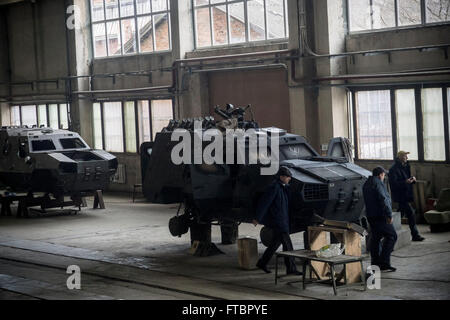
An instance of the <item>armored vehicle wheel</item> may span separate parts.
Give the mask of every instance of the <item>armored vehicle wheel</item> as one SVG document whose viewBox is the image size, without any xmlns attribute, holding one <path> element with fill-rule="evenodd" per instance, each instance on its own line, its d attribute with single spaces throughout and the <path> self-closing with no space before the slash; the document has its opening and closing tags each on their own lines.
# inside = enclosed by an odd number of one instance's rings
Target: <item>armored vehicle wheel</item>
<svg viewBox="0 0 450 320">
<path fill-rule="evenodd" d="M 267 227 L 263 227 L 260 232 L 260 234 L 261 242 L 262 242 L 264 246 L 268 247 L 272 242 L 273 236 L 273 231 L 272 229 Z"/>
</svg>

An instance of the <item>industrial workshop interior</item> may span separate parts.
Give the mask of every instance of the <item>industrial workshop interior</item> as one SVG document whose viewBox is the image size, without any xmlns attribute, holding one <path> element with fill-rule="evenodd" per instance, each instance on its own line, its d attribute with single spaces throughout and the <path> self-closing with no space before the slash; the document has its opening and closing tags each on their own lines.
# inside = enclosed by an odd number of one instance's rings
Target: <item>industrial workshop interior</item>
<svg viewBox="0 0 450 320">
<path fill-rule="evenodd" d="M 275 317 L 279 303 L 319 300 L 450 300 L 450 0 L 1 0 L 0 5 L 0 300 L 156 300 L 177 304 L 163 304 L 174 317 Z"/>
</svg>

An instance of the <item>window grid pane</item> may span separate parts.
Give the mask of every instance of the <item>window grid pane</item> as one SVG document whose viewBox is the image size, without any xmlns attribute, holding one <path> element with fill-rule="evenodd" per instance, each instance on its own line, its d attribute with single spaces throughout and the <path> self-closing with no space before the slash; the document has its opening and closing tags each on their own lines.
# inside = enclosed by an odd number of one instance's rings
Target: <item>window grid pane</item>
<svg viewBox="0 0 450 320">
<path fill-rule="evenodd" d="M 38 108 L 38 125 L 39 127 L 43 126 L 46 127 L 48 126 L 47 121 L 47 106 L 45 105 L 39 105 Z"/>
<path fill-rule="evenodd" d="M 94 140 L 94 148 L 97 149 L 103 149 L 102 132 L 101 107 L 100 103 L 94 103 L 93 106 L 93 120 Z"/>
<path fill-rule="evenodd" d="M 396 90 L 395 93 L 396 109 L 398 150 L 406 151 L 410 152 L 409 158 L 412 160 L 418 160 L 418 151 L 417 128 L 416 116 L 415 93 L 415 89 L 406 89 L 404 90 Z"/>
<path fill-rule="evenodd" d="M 22 125 L 25 126 L 31 127 L 37 125 L 37 121 L 36 106 L 34 105 L 29 105 L 25 106 L 22 106 L 21 109 Z"/>
<path fill-rule="evenodd" d="M 170 120 L 173 119 L 173 113 L 172 100 L 154 100 L 151 102 L 151 106 L 152 128 L 153 138 L 155 138 L 157 133 L 162 131 L 163 128 L 167 126 Z"/>
<path fill-rule="evenodd" d="M 112 152 L 124 152 L 123 130 L 122 107 L 122 102 L 105 102 L 104 104 L 103 121 L 105 137 L 105 150 Z"/>
<path fill-rule="evenodd" d="M 99 13 L 103 8 L 103 2 L 99 0 L 91 0 L 92 16 L 92 32 L 95 58 L 161 51 L 169 51 L 171 47 L 170 22 L 170 8 L 167 0 L 105 0 L 105 6 L 106 16 Z"/>
<path fill-rule="evenodd" d="M 64 129 L 68 129 L 69 128 L 68 119 L 68 105 L 66 104 L 61 104 L 59 105 L 60 119 L 60 128 Z"/>
<path fill-rule="evenodd" d="M 21 125 L 20 118 L 20 107 L 18 106 L 12 106 L 10 109 L 10 122 L 11 126 L 19 126 Z"/>
<path fill-rule="evenodd" d="M 203 47 L 218 46 L 230 44 L 278 39 L 285 39 L 288 37 L 287 32 L 287 2 L 284 0 L 240 0 L 233 1 L 215 0 L 194 0 L 195 29 L 196 33 L 196 47 Z"/>
<path fill-rule="evenodd" d="M 136 133 L 135 110 L 135 105 L 133 101 L 127 101 L 124 106 L 125 128 L 126 150 L 126 152 L 132 153 L 136 153 L 137 151 L 136 140 Z"/>
<path fill-rule="evenodd" d="M 391 117 L 390 94 L 388 89 L 383 91 L 365 91 L 357 92 L 356 96 L 357 106 L 358 131 L 359 151 L 359 159 L 378 159 L 383 160 L 392 159 L 393 151 Z"/>
<path fill-rule="evenodd" d="M 49 107 L 49 124 L 52 129 L 59 129 L 58 116 L 58 105 L 56 104 L 50 104 Z"/>
<path fill-rule="evenodd" d="M 442 88 L 430 88 L 428 89 L 422 89 L 422 101 L 423 123 L 424 149 L 424 159 L 427 161 L 445 161 L 445 147 L 444 126 Z"/>
<path fill-rule="evenodd" d="M 433 23 L 450 21 L 450 0 L 425 0 L 426 12 L 426 22 L 429 23 Z"/>
<path fill-rule="evenodd" d="M 150 124 L 150 120 L 149 101 L 145 100 L 140 100 L 142 101 L 138 101 L 138 115 L 139 137 L 139 142 L 141 143 L 151 141 Z"/>
</svg>

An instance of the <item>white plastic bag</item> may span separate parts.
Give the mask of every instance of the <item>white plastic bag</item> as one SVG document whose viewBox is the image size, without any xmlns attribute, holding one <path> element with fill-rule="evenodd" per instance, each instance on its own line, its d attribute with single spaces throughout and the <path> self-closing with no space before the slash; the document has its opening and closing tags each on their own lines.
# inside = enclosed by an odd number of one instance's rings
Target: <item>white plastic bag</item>
<svg viewBox="0 0 450 320">
<path fill-rule="evenodd" d="M 345 245 L 340 244 L 342 243 L 338 243 L 336 244 L 331 244 L 323 247 L 315 252 L 317 257 L 324 258 L 328 258 L 335 257 L 341 255 L 345 250 Z"/>
</svg>

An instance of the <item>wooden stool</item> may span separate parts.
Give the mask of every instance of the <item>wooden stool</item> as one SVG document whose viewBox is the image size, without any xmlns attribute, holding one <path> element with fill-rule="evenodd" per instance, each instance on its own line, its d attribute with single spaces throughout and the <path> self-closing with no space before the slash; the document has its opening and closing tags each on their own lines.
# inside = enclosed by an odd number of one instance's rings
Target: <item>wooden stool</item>
<svg viewBox="0 0 450 320">
<path fill-rule="evenodd" d="M 308 229 L 308 234 L 310 246 L 310 250 L 314 251 L 319 250 L 324 246 L 328 245 L 327 237 L 327 233 L 333 234 L 338 241 L 345 246 L 345 255 L 350 256 L 361 257 L 361 236 L 356 232 L 351 230 L 324 226 L 310 226 Z M 350 263 L 346 266 L 345 273 L 345 277 L 348 283 L 356 283 L 361 281 L 361 266 L 357 263 Z M 320 262 L 312 261 L 311 264 L 315 269 L 321 279 L 327 278 L 327 274 L 331 272 L 329 267 L 327 264 Z M 336 279 L 339 281 L 342 279 Z"/>
<path fill-rule="evenodd" d="M 133 192 L 132 196 L 133 198 L 133 202 L 135 202 L 135 198 L 136 190 L 137 188 L 141 188 L 142 190 L 142 184 L 134 184 L 133 188 Z"/>
<path fill-rule="evenodd" d="M 105 209 L 105 206 L 102 193 L 102 190 L 97 190 L 95 191 L 94 200 L 93 209 L 98 209 L 96 208 L 100 207 L 100 209 Z"/>
</svg>

